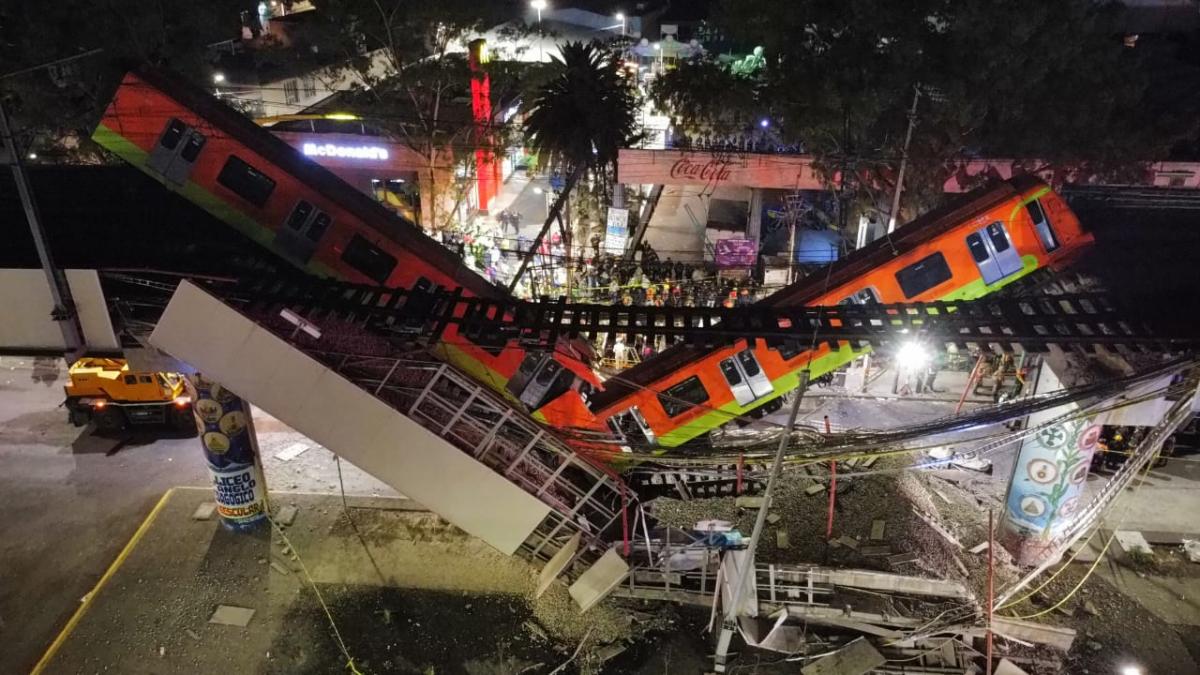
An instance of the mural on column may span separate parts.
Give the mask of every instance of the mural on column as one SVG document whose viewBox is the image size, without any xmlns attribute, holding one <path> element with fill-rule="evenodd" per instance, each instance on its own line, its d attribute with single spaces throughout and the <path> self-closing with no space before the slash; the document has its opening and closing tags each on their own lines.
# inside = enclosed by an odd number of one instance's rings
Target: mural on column
<svg viewBox="0 0 1200 675">
<path fill-rule="evenodd" d="M 1022 443 L 1010 485 L 1001 540 L 1020 565 L 1038 564 L 1055 547 L 1057 535 L 1071 523 L 1078 510 L 1082 507 L 1081 498 L 1090 467 L 1091 458 L 1101 434 L 1101 425 L 1094 416 L 1083 420 L 1072 420 L 1046 427 Z M 1030 427 L 1041 424 L 1051 417 L 1049 413 L 1031 416 Z"/>
<path fill-rule="evenodd" d="M 258 458 L 258 451 L 248 404 L 223 386 L 196 375 L 188 378 L 195 392 L 194 409 L 199 420 L 202 444 L 212 479 L 217 510 L 225 525 L 233 529 L 248 529 L 256 526 L 265 519 L 267 506 L 265 484 Z"/>
</svg>

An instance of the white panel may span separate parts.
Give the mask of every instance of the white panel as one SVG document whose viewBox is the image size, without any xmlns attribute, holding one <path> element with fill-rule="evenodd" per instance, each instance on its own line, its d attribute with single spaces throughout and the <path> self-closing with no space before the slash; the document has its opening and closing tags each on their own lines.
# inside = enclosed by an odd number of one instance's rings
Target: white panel
<svg viewBox="0 0 1200 675">
<path fill-rule="evenodd" d="M 4 308 L 4 319 L 0 324 L 0 349 L 19 350 L 62 350 L 65 346 L 60 326 L 50 318 L 54 305 L 44 272 L 40 269 L 0 269 L 0 307 Z M 87 348 L 93 351 L 114 351 L 120 348 L 111 323 L 96 271 L 92 270 L 66 270 L 65 273 L 76 304 Z"/>
<path fill-rule="evenodd" d="M 225 385 L 259 407 L 480 539 L 511 555 L 549 513 L 549 507 L 444 440 L 269 333 L 188 282 L 181 283 L 150 338 L 152 344 L 199 368 L 206 376 Z"/>
<path fill-rule="evenodd" d="M 189 282 L 185 281 L 180 283 L 149 339 L 152 345 L 192 365 L 207 376 L 210 370 L 220 369 L 226 372 L 231 390 L 238 391 L 233 382 L 241 379 L 246 371 L 224 367 L 247 341 L 256 326 Z M 243 363 L 243 368 L 253 364 Z"/>
<path fill-rule="evenodd" d="M 80 322 L 88 348 L 94 350 L 107 351 L 120 350 L 120 344 L 115 334 L 109 314 L 107 304 L 100 285 L 97 271 L 68 269 L 65 273 L 78 313 Z"/>
<path fill-rule="evenodd" d="M 619 584 L 624 580 L 629 571 L 628 564 L 623 560 L 614 546 L 582 574 L 569 588 L 569 594 L 581 609 L 581 612 L 585 612 L 605 597 Z"/>
</svg>

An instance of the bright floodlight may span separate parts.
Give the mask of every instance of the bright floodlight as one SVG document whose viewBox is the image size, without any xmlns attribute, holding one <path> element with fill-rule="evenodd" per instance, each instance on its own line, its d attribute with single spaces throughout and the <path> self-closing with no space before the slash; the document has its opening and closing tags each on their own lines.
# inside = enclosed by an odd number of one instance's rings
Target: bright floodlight
<svg viewBox="0 0 1200 675">
<path fill-rule="evenodd" d="M 769 125 L 769 120 L 765 118 L 762 118 L 759 123 L 762 128 L 767 128 Z"/>
<path fill-rule="evenodd" d="M 1142 671 L 1140 667 L 1129 665 L 1122 667 L 1120 675 L 1142 675 Z"/>
<path fill-rule="evenodd" d="M 223 73 L 213 73 L 213 79 L 214 83 L 221 83 L 225 81 L 225 77 Z"/>
<path fill-rule="evenodd" d="M 531 0 L 530 5 L 534 10 L 540 11 L 545 10 L 547 6 L 546 0 Z"/>
<path fill-rule="evenodd" d="M 923 346 L 915 342 L 905 342 L 896 353 L 897 364 L 901 367 L 908 369 L 917 369 L 922 367 L 929 362 L 930 356 Z"/>
<path fill-rule="evenodd" d="M 615 14 L 615 19 L 618 21 L 624 21 L 625 19 L 625 15 L 621 12 L 619 12 Z"/>
</svg>

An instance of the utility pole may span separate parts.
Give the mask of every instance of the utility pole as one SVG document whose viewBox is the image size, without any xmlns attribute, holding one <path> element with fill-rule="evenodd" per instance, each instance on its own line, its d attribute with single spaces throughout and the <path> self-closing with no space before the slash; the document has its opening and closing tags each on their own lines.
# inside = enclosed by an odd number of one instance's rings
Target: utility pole
<svg viewBox="0 0 1200 675">
<path fill-rule="evenodd" d="M 733 636 L 739 630 L 737 617 L 742 605 L 744 592 L 747 586 L 752 582 L 756 548 L 766 521 L 774 490 L 782 470 L 783 459 L 794 429 L 801 402 L 809 382 L 810 370 L 806 367 L 800 374 L 787 424 L 783 428 L 763 497 L 746 549 L 747 555 L 733 582 L 731 604 L 726 607 L 714 659 L 714 670 L 719 673 L 726 672 L 728 655 Z M 718 586 L 717 591 L 718 597 L 721 591 Z"/>
<path fill-rule="evenodd" d="M 921 93 L 921 89 L 918 84 L 914 89 L 914 95 L 908 118 L 909 122 L 903 147 L 900 167 L 894 192 L 890 211 L 887 231 L 888 235 L 893 232 L 896 226 L 897 218 L 909 154 L 909 149 L 917 117 L 917 111 Z"/>
<path fill-rule="evenodd" d="M 13 127 L 3 104 L 3 94 L 0 90 L 0 130 L 5 150 L 9 156 L 11 168 L 25 215 L 51 294 L 53 306 L 51 318 L 59 324 L 63 336 L 66 356 L 72 362 L 83 354 L 86 346 L 72 295 L 64 273 L 55 264 L 24 164 L 24 157 L 17 141 Z M 13 72 L 0 77 L 1 80 L 93 55 L 102 51 L 97 49 L 85 53 Z"/>
</svg>

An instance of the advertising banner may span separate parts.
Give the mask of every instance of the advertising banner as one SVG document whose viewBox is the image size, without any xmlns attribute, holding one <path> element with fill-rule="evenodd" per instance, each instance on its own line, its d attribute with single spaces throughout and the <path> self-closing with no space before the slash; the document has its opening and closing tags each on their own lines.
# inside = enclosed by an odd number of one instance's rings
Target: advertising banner
<svg viewBox="0 0 1200 675">
<path fill-rule="evenodd" d="M 258 458 L 258 451 L 251 421 L 249 404 L 222 386 L 198 375 L 190 378 L 195 394 L 194 410 L 201 423 L 201 440 L 212 481 L 217 511 L 225 525 L 233 529 L 248 529 L 256 526 L 264 520 L 267 512 L 266 488 Z"/>
<path fill-rule="evenodd" d="M 626 208 L 609 207 L 607 216 L 605 246 L 609 253 L 619 254 L 624 252 L 628 243 L 629 233 L 628 228 L 629 212 Z"/>
<path fill-rule="evenodd" d="M 758 242 L 750 239 L 737 239 L 732 238 L 717 240 L 715 246 L 715 258 L 718 268 L 752 267 L 757 263 L 758 249 Z"/>
</svg>

